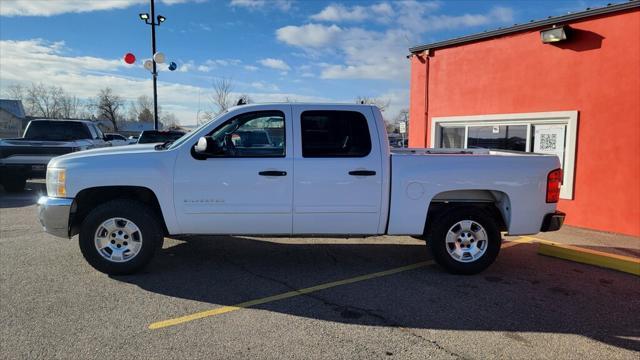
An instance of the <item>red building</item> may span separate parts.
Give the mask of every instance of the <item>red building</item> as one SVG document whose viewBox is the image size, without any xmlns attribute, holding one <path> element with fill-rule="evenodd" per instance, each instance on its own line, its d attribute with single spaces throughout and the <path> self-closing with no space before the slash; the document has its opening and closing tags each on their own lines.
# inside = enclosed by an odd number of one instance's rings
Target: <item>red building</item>
<svg viewBox="0 0 640 360">
<path fill-rule="evenodd" d="M 632 1 L 464 37 L 411 48 L 411 84 L 409 142 L 410 147 L 483 147 L 552 153 L 559 155 L 564 170 L 564 180 L 559 208 L 567 213 L 566 225 L 640 236 L 640 1 Z"/>
</svg>

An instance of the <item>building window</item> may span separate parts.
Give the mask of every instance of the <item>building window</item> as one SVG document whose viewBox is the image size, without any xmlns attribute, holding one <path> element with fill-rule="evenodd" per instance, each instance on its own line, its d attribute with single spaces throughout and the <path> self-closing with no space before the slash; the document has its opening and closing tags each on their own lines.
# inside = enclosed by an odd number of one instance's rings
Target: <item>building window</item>
<svg viewBox="0 0 640 360">
<path fill-rule="evenodd" d="M 526 151 L 527 133 L 527 125 L 495 125 L 491 126 L 470 126 L 467 138 L 467 148 L 479 148 L 500 149 L 507 150 Z"/>
<path fill-rule="evenodd" d="M 465 141 L 465 127 L 455 127 L 440 127 L 441 134 L 440 137 L 440 148 L 463 148 Z"/>
<path fill-rule="evenodd" d="M 573 199 L 574 167 L 578 111 L 563 111 L 561 112 L 551 112 L 508 114 L 444 117 L 432 117 L 431 138 L 431 143 L 441 148 L 483 148 L 503 150 L 511 150 L 551 154 L 557 155 L 560 160 L 564 175 L 564 180 L 561 191 L 561 199 Z"/>
</svg>

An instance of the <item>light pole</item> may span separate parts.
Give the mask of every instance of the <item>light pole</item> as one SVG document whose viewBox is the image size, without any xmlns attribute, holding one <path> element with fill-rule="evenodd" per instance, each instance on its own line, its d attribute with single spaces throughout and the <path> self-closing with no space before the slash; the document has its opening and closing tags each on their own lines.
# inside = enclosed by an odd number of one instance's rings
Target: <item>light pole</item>
<svg viewBox="0 0 640 360">
<path fill-rule="evenodd" d="M 150 8 L 151 16 L 147 13 L 140 13 L 139 16 L 141 20 L 145 21 L 146 24 L 151 25 L 152 43 L 152 59 L 153 65 L 152 70 L 153 88 L 154 110 L 154 129 L 158 131 L 158 117 L 157 94 L 157 73 L 156 62 L 154 56 L 156 53 L 156 42 L 155 27 L 158 26 L 167 19 L 161 15 L 155 16 L 155 7 L 154 0 L 150 0 Z"/>
</svg>

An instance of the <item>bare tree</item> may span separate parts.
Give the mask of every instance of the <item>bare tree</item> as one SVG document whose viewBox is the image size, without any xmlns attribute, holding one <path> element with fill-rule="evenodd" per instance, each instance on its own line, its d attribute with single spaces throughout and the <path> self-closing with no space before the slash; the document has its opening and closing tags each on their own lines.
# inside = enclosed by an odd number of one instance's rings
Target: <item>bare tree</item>
<svg viewBox="0 0 640 360">
<path fill-rule="evenodd" d="M 379 108 L 381 112 L 383 112 L 388 108 L 390 104 L 390 100 L 388 99 L 376 98 L 364 96 L 358 96 L 356 99 L 356 103 L 359 104 L 366 104 L 375 105 Z"/>
<path fill-rule="evenodd" d="M 54 86 L 47 86 L 41 83 L 40 84 L 32 83 L 30 87 L 26 88 L 20 85 L 15 85 L 9 88 L 9 96 L 18 100 L 22 100 L 27 114 L 31 116 L 47 118 L 77 118 L 82 112 L 83 104 L 77 97 L 69 95 L 65 92 L 63 88 Z"/>
<path fill-rule="evenodd" d="M 214 115 L 212 111 L 205 110 L 201 110 L 199 109 L 196 115 L 196 120 L 198 125 L 202 124 L 210 120 L 214 117 Z"/>
<path fill-rule="evenodd" d="M 7 97 L 12 100 L 18 100 L 23 101 L 25 98 L 25 94 L 26 90 L 25 90 L 24 86 L 23 86 L 19 84 L 16 84 L 8 86 L 7 91 Z"/>
<path fill-rule="evenodd" d="M 232 94 L 233 85 L 231 81 L 227 79 L 220 79 L 213 82 L 213 93 L 211 96 L 211 101 L 214 107 L 214 116 L 226 111 L 229 108 L 234 105 L 234 100 Z"/>
<path fill-rule="evenodd" d="M 154 121 L 153 110 L 154 106 L 152 98 L 146 95 L 140 95 L 136 101 L 131 101 L 127 107 L 127 116 L 126 116 L 129 121 L 152 122 Z M 161 117 L 162 115 L 162 111 L 161 106 L 158 106 L 158 116 Z"/>
<path fill-rule="evenodd" d="M 124 107 L 124 102 L 122 98 L 114 93 L 111 88 L 108 87 L 100 90 L 95 100 L 93 105 L 96 110 L 96 115 L 98 119 L 105 119 L 113 123 L 114 131 L 118 131 L 117 124 L 122 118 L 122 114 L 121 113 Z"/>
<path fill-rule="evenodd" d="M 38 117 L 49 118 L 56 118 L 58 114 L 58 97 L 57 92 L 63 90 L 60 88 L 48 87 L 41 83 L 40 84 L 32 83 L 30 87 L 26 90 L 25 99 L 26 110 L 29 115 Z"/>
<path fill-rule="evenodd" d="M 179 123 L 177 117 L 172 113 L 168 113 L 164 114 L 161 120 L 162 125 L 163 123 L 163 128 L 168 129 L 173 129 L 179 126 Z"/>
<path fill-rule="evenodd" d="M 82 106 L 81 101 L 76 97 L 67 95 L 60 89 L 56 96 L 57 113 L 55 117 L 58 118 L 78 118 L 84 112 L 81 110 Z"/>
</svg>

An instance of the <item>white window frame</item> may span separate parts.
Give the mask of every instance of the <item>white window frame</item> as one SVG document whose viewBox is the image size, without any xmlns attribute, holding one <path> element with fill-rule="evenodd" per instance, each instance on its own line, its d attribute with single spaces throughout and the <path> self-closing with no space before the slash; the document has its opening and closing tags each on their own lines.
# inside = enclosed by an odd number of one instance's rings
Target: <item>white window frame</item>
<svg viewBox="0 0 640 360">
<path fill-rule="evenodd" d="M 439 147 L 440 141 L 440 127 L 452 127 L 456 126 L 465 127 L 464 147 L 467 148 L 468 131 L 470 126 L 513 125 L 527 125 L 527 143 L 526 148 L 528 153 L 532 151 L 531 136 L 531 131 L 532 125 L 553 124 L 562 125 L 566 125 L 566 136 L 564 156 L 564 179 L 560 195 L 560 199 L 573 200 L 576 149 L 578 120 L 578 110 L 568 111 L 538 112 L 528 113 L 494 114 L 463 116 L 433 117 L 431 122 L 430 143 L 432 147 Z"/>
</svg>

